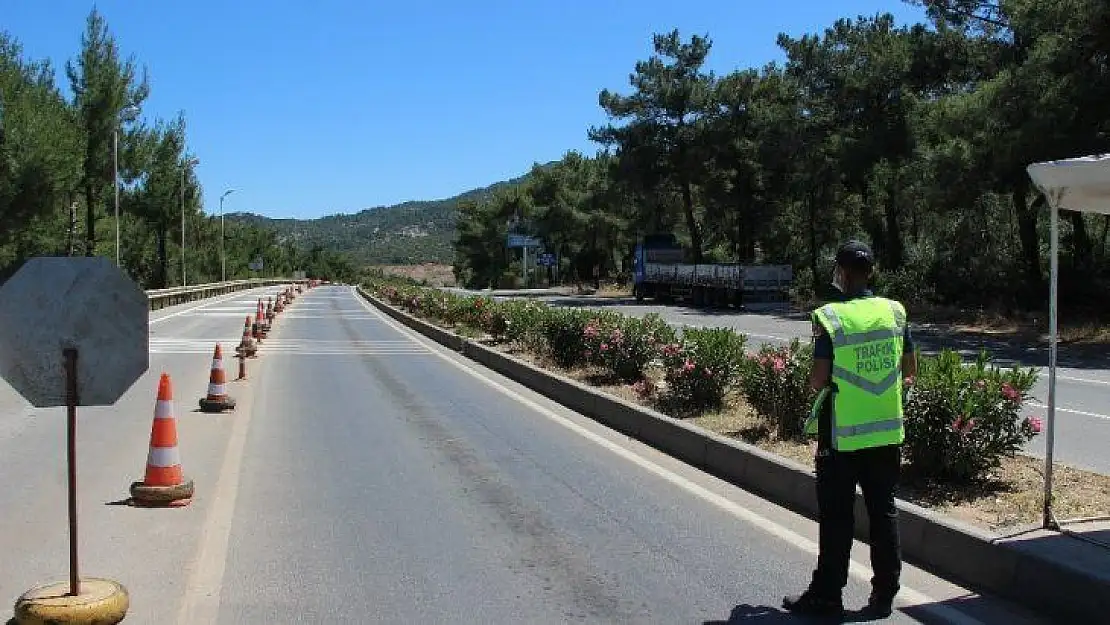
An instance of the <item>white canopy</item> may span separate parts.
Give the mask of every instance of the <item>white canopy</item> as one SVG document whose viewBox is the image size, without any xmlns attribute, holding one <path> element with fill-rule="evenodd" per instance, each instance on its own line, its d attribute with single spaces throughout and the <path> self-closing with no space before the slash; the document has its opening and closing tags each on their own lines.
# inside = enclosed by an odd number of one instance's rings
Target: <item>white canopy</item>
<svg viewBox="0 0 1110 625">
<path fill-rule="evenodd" d="M 1027 172 L 1033 182 L 1047 198 L 1050 212 L 1050 282 L 1049 305 L 1049 385 L 1047 402 L 1047 416 L 1043 527 L 1066 532 L 1052 514 L 1052 497 L 1058 343 L 1057 329 L 1059 209 L 1106 214 L 1110 214 L 1110 155 L 1102 154 L 1063 160 L 1035 163 L 1027 166 Z"/>
<path fill-rule="evenodd" d="M 1110 214 L 1110 155 L 1091 156 L 1032 164 L 1027 167 L 1027 172 L 1034 183 L 1057 208 L 1076 211 Z"/>
</svg>

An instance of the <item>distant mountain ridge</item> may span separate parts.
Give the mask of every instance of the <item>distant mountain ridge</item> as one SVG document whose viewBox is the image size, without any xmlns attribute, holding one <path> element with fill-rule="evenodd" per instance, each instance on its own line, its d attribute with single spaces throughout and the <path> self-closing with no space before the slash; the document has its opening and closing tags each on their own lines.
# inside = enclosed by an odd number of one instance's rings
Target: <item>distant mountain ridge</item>
<svg viewBox="0 0 1110 625">
<path fill-rule="evenodd" d="M 465 200 L 482 201 L 500 189 L 517 185 L 527 181 L 530 172 L 521 176 L 468 191 L 452 197 L 438 200 L 410 201 L 394 205 L 368 208 L 352 214 L 335 214 L 313 219 L 271 218 L 247 212 L 227 213 L 224 218 L 274 230 L 280 238 L 308 248 L 317 245 L 349 254 L 357 264 L 416 264 L 428 262 L 451 263 L 454 255 L 452 245 L 455 234 L 455 220 L 458 203 Z"/>
</svg>

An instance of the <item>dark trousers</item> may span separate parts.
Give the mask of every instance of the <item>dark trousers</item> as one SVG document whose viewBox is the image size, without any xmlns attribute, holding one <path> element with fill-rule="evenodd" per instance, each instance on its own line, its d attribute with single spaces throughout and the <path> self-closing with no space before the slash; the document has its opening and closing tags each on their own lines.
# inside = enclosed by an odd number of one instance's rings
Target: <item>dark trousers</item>
<svg viewBox="0 0 1110 625">
<path fill-rule="evenodd" d="M 819 554 L 817 567 L 813 577 L 812 590 L 826 596 L 839 597 L 847 583 L 851 549 L 854 533 L 854 504 L 856 483 L 860 485 L 865 501 L 870 525 L 871 566 L 874 572 L 872 587 L 880 596 L 893 597 L 899 589 L 901 558 L 895 499 L 895 491 L 900 469 L 900 446 L 892 445 L 848 452 L 828 451 L 816 459 L 819 515 Z"/>
</svg>

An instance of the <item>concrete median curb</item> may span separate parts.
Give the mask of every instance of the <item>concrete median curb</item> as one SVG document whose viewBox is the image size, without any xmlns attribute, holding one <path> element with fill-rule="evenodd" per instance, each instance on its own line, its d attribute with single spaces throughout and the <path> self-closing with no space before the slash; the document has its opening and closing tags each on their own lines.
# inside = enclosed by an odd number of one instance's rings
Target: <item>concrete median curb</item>
<svg viewBox="0 0 1110 625">
<path fill-rule="evenodd" d="M 817 515 L 814 474 L 806 467 L 740 441 L 723 437 L 545 370 L 428 323 L 383 302 L 359 287 L 359 294 L 385 314 L 425 336 L 581 414 L 770 501 L 814 520 Z M 1100 622 L 1110 610 L 1110 569 L 1098 563 L 1086 563 L 1062 550 L 1037 549 L 1037 541 L 1069 538 L 1047 532 L 1035 532 L 1019 537 L 1003 538 L 899 499 L 898 503 L 903 555 L 908 562 L 977 591 L 991 593 L 1052 616 L 1074 622 Z M 866 543 L 868 532 L 863 496 L 856 492 L 856 537 Z"/>
</svg>

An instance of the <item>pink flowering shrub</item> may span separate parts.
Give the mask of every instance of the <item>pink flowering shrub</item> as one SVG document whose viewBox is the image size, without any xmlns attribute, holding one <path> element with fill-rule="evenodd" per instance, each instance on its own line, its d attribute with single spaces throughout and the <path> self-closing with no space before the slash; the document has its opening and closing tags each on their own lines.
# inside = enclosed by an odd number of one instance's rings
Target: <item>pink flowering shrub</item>
<svg viewBox="0 0 1110 625">
<path fill-rule="evenodd" d="M 816 394 L 809 386 L 809 373 L 812 360 L 812 352 L 809 346 L 803 347 L 798 340 L 794 340 L 786 347 L 764 345 L 756 354 L 748 356 L 747 365 L 740 381 L 740 389 L 749 405 L 770 427 L 780 439 L 799 438 L 803 436 L 802 425 L 812 405 Z"/>
<path fill-rule="evenodd" d="M 395 305 L 400 303 L 401 299 L 399 289 L 393 286 L 385 285 L 375 289 L 370 289 L 373 291 L 380 297 L 384 299 L 389 303 Z"/>
<path fill-rule="evenodd" d="M 583 331 L 587 362 L 603 367 L 625 383 L 642 379 L 646 368 L 656 357 L 659 347 L 674 341 L 675 331 L 655 314 L 640 318 L 610 313 L 596 316 L 588 322 Z"/>
<path fill-rule="evenodd" d="M 540 352 L 545 345 L 543 332 L 544 322 L 550 310 L 547 306 L 528 299 L 504 301 L 498 306 L 505 316 L 505 330 L 503 338 L 519 348 Z"/>
<path fill-rule="evenodd" d="M 417 298 L 419 303 L 418 306 L 419 311 L 424 317 L 436 322 L 447 323 L 452 323 L 452 310 L 453 298 L 449 298 L 446 293 L 438 293 L 432 289 L 422 290 Z"/>
<path fill-rule="evenodd" d="M 466 312 L 462 321 L 468 326 L 482 330 L 496 340 L 501 340 L 504 336 L 507 329 L 507 318 L 502 303 L 492 299 L 483 297 L 471 297 L 466 299 Z"/>
<path fill-rule="evenodd" d="M 667 403 L 681 412 L 690 412 L 720 407 L 729 391 L 737 384 L 745 363 L 744 349 L 746 337 L 728 328 L 684 328 L 681 340 L 661 346 L 659 351 L 665 374 Z"/>
<path fill-rule="evenodd" d="M 587 326 L 597 315 L 596 311 L 568 308 L 550 308 L 543 321 L 542 332 L 548 353 L 559 367 L 569 369 L 584 365 L 592 358 L 589 342 L 585 331 Z"/>
<path fill-rule="evenodd" d="M 1037 379 L 1034 369 L 1003 370 L 996 366 L 988 366 L 987 353 L 981 353 L 974 363 L 965 364 L 958 353 L 946 350 L 935 356 L 920 357 L 918 376 L 905 402 L 906 443 L 903 451 L 915 471 L 941 481 L 962 482 L 982 479 L 999 466 L 1003 458 L 1012 457 L 1043 429 L 1041 421 L 1033 416 L 1022 416 L 1021 409 Z"/>
<path fill-rule="evenodd" d="M 632 385 L 633 390 L 639 398 L 646 400 L 650 400 L 654 398 L 658 388 L 656 384 L 649 378 L 643 378 Z"/>
</svg>

